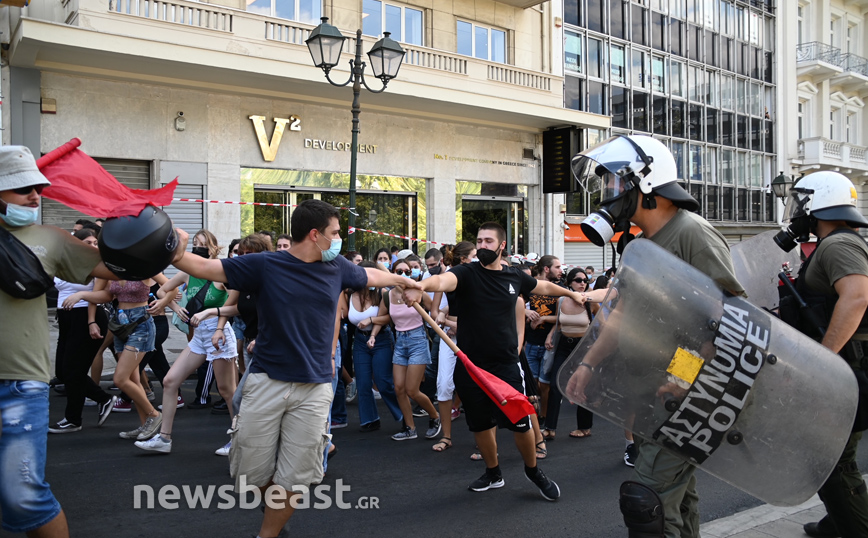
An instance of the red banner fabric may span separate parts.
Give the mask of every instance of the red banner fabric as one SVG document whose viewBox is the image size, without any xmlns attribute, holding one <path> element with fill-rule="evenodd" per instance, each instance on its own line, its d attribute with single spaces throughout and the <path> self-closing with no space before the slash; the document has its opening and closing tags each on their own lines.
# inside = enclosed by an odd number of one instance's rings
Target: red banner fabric
<svg viewBox="0 0 868 538">
<path fill-rule="evenodd" d="M 137 216 L 147 205 L 160 206 L 167 206 L 171 204 L 174 192 L 178 182 L 177 178 L 162 188 L 150 190 L 132 189 L 121 183 L 89 156 L 76 147 L 81 143 L 77 138 L 40 158 L 37 164 L 43 174 L 51 182 L 51 186 L 44 189 L 43 196 L 59 202 L 90 216 L 106 218 L 125 216 Z"/>
<path fill-rule="evenodd" d="M 457 355 L 468 372 L 471 378 L 499 407 L 512 423 L 516 423 L 529 415 L 534 414 L 535 410 L 525 395 L 519 392 L 503 380 L 473 364 L 463 351 L 459 351 Z"/>
</svg>

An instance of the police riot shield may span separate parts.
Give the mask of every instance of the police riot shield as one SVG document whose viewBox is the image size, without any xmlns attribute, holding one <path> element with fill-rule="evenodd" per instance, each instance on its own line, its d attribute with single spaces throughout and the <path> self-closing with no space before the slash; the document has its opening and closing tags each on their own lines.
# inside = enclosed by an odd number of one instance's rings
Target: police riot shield
<svg viewBox="0 0 868 538">
<path fill-rule="evenodd" d="M 729 297 L 707 276 L 648 240 L 633 240 L 625 250 L 614 283 L 588 331 L 558 373 L 556 381 L 565 396 L 603 418 L 625 428 L 736 487 L 770 504 L 788 506 L 804 502 L 820 488 L 839 458 L 850 433 L 857 405 L 857 385 L 853 372 L 842 358 L 741 297 Z"/>
<path fill-rule="evenodd" d="M 773 230 L 752 237 L 731 247 L 731 254 L 736 276 L 745 289 L 749 301 L 755 305 L 772 310 L 776 309 L 779 304 L 778 286 L 779 282 L 778 276 L 786 262 L 794 277 L 796 276 L 801 265 L 800 256 L 800 249 L 794 249 L 789 252 L 784 252 L 775 242 L 773 238 L 779 231 Z"/>
</svg>

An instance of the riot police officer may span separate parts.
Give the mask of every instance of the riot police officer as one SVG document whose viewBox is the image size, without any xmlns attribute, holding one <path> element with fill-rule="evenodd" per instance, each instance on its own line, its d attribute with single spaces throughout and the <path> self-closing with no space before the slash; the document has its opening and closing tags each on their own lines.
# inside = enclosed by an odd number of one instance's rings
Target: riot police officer
<svg viewBox="0 0 868 538">
<path fill-rule="evenodd" d="M 844 357 L 858 376 L 865 382 L 863 341 L 868 340 L 868 327 L 863 322 L 868 302 L 868 246 L 854 228 L 868 227 L 868 222 L 856 208 L 857 192 L 850 180 L 837 172 L 823 171 L 807 175 L 798 182 L 788 195 L 783 221 L 787 226 L 774 238 L 780 247 L 788 251 L 795 247 L 797 242 L 806 242 L 812 232 L 818 239 L 816 249 L 803 265 L 796 286 L 816 315 L 810 320 L 801 319 L 796 326 L 809 334 L 814 333 L 808 323 L 819 323 L 822 327 L 815 334 L 824 346 Z M 813 537 L 868 537 L 868 492 L 854 459 L 862 431 L 853 431 L 836 466 L 818 493 L 829 514 L 819 521 L 804 525 L 805 533 Z M 867 425 L 861 413 L 857 412 L 855 430 L 865 430 Z M 782 318 L 787 319 L 788 312 L 782 299 Z"/>
<path fill-rule="evenodd" d="M 598 246 L 602 246 L 613 238 L 616 231 L 624 232 L 619 242 L 619 252 L 631 237 L 629 233 L 631 222 L 642 230 L 642 235 L 706 274 L 725 290 L 735 295 L 741 295 L 745 292 L 736 278 L 726 239 L 695 211 L 699 208 L 698 202 L 678 184 L 678 170 L 671 152 L 659 141 L 647 136 L 632 135 L 614 137 L 575 156 L 572 165 L 575 177 L 592 196 L 600 190 L 600 207 L 582 223 L 582 232 Z M 695 487 L 694 466 L 653 444 L 637 438 L 638 454 L 635 462 L 634 479 L 622 485 L 620 505 L 630 536 L 680 538 L 699 537 L 698 497 Z M 570 382 L 585 386 L 596 365 L 582 363 L 588 368 L 578 368 Z M 605 289 L 588 293 L 588 300 L 599 301 Z"/>
</svg>

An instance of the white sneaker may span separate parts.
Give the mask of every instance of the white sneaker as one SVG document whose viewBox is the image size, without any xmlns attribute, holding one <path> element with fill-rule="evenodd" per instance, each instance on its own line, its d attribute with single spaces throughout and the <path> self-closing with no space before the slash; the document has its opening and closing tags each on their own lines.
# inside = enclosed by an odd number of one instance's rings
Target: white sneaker
<svg viewBox="0 0 868 538">
<path fill-rule="evenodd" d="M 165 453 L 171 453 L 172 440 L 164 441 L 161 435 L 157 435 L 145 441 L 136 441 L 135 446 L 144 450 Z"/>
<path fill-rule="evenodd" d="M 229 456 L 230 451 L 231 447 L 231 439 L 230 441 L 220 448 L 215 451 L 215 454 L 219 456 Z"/>
<path fill-rule="evenodd" d="M 97 406 L 97 402 L 89 398 L 86 398 L 84 403 L 84 407 L 93 407 Z"/>
<path fill-rule="evenodd" d="M 382 398 L 380 393 L 379 392 L 379 391 L 372 389 L 374 398 L 376 400 L 381 400 Z"/>
<path fill-rule="evenodd" d="M 351 403 L 355 401 L 357 396 L 357 387 L 356 380 L 354 379 L 346 386 L 345 391 L 345 395 L 346 403 Z"/>
</svg>

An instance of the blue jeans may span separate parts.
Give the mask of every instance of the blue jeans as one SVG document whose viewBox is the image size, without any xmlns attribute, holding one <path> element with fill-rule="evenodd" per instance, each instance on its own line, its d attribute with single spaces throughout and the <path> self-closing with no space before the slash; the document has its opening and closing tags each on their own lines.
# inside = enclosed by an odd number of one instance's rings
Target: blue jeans
<svg viewBox="0 0 868 538">
<path fill-rule="evenodd" d="M 431 359 L 429 345 L 425 328 L 424 326 L 406 331 L 397 331 L 396 342 L 393 359 L 393 364 L 401 366 L 416 365 L 427 365 L 431 364 Z"/>
<path fill-rule="evenodd" d="M 335 375 L 332 380 L 332 392 L 336 397 L 338 382 L 340 376 L 341 362 L 341 345 L 339 341 L 337 345 L 335 359 Z M 332 445 L 331 438 L 326 445 L 323 456 L 323 472 L 327 472 L 328 460 L 328 453 Z M 335 400 L 333 399 L 329 414 L 327 426 L 327 433 L 331 434 L 331 422 L 333 418 L 333 413 Z M 344 423 L 346 420 L 346 416 L 344 413 Z"/>
<path fill-rule="evenodd" d="M 545 345 L 538 345 L 527 343 L 525 349 L 525 353 L 532 373 L 535 379 L 540 379 L 540 370 L 542 361 L 546 350 Z"/>
<path fill-rule="evenodd" d="M 61 511 L 61 506 L 52 493 L 45 477 L 49 407 L 48 402 L 48 385 L 40 381 L 1 380 L 0 385 L 0 413 L 2 417 L 2 432 L 0 439 L 0 508 L 2 512 L 2 526 L 7 532 L 20 533 L 32 531 L 52 521 Z"/>
<path fill-rule="evenodd" d="M 117 337 L 114 338 L 114 348 L 116 353 L 120 354 L 127 347 L 136 350 L 136 352 L 149 352 L 154 351 L 155 347 L 156 328 L 152 317 L 136 327 L 125 341 Z M 125 311 L 129 318 L 130 323 L 135 322 L 146 315 L 146 307 L 135 307 Z"/>
<path fill-rule="evenodd" d="M 360 424 L 364 425 L 379 419 L 376 402 L 373 397 L 372 388 L 375 381 L 384 402 L 397 422 L 402 420 L 403 416 L 396 398 L 392 373 L 392 358 L 393 348 L 391 332 L 390 328 L 384 328 L 377 336 L 374 348 L 369 348 L 367 344 L 370 335 L 357 330 L 355 334 L 355 340 L 353 348 L 353 359 L 359 398 L 358 403 L 360 419 Z"/>
</svg>

